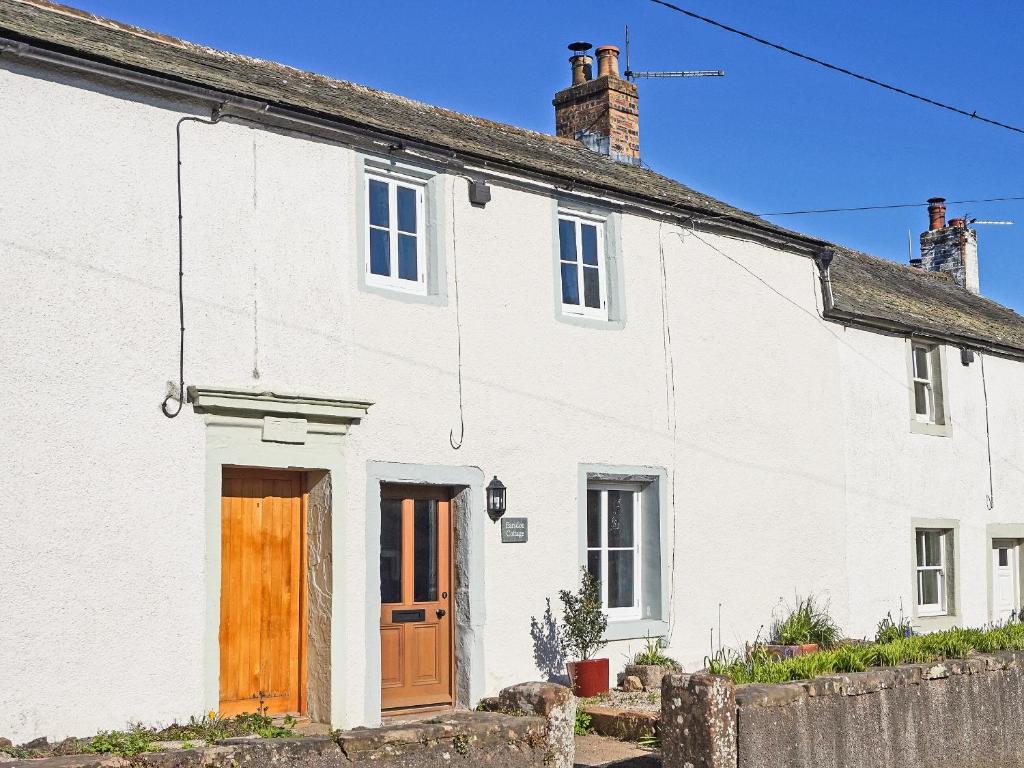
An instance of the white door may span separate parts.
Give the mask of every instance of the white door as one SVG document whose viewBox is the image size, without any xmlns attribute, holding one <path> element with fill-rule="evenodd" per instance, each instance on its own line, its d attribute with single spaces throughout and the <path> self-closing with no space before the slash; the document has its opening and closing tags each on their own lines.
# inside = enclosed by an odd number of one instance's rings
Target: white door
<svg viewBox="0 0 1024 768">
<path fill-rule="evenodd" d="M 993 540 L 992 561 L 993 574 L 992 621 L 998 623 L 1004 622 L 1011 618 L 1019 606 L 1018 597 L 1018 577 L 1017 573 L 1018 561 L 1017 546 L 1016 542 L 1008 540 Z"/>
</svg>

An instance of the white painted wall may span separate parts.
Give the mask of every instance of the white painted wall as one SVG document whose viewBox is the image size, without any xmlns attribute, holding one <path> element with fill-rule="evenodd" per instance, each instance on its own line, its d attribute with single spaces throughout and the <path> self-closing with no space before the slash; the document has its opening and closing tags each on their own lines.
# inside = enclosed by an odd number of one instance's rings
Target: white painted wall
<svg viewBox="0 0 1024 768">
<path fill-rule="evenodd" d="M 557 323 L 553 315 L 551 199 L 495 184 L 486 209 L 469 207 L 463 179 L 453 180 L 456 242 L 447 244 L 448 304 L 412 304 L 358 290 L 354 153 L 330 143 L 238 125 L 184 127 L 187 382 L 363 398 L 377 403 L 346 438 L 348 542 L 335 556 L 336 598 L 352 667 L 362 667 L 360 651 L 379 641 L 364 622 L 365 564 L 366 462 L 477 466 L 508 484 L 509 515 L 529 517 L 530 543 L 501 546 L 497 526 L 486 525 L 486 688 L 535 678 L 529 620 L 576 577 L 578 464 L 662 465 L 674 480 L 675 520 L 671 652 L 694 669 L 721 636 L 727 646 L 752 640 L 779 600 L 810 592 L 830 597 L 835 617 L 851 635 L 870 634 L 881 615 L 911 601 L 911 517 L 953 517 L 961 522 L 961 605 L 968 624 L 986 619 L 986 522 L 1020 522 L 1023 366 L 987 359 L 997 506 L 989 510 L 979 363 L 964 369 L 952 349 L 948 366 L 952 437 L 911 435 L 904 340 L 822 323 L 814 267 L 808 260 L 748 242 L 702 234 L 720 252 L 672 227 L 625 215 L 622 226 L 627 324 L 620 332 Z M 16 741 L 187 717 L 205 709 L 202 662 L 205 582 L 204 425 L 189 407 L 171 422 L 157 408 L 177 370 L 176 239 L 174 124 L 188 107 L 110 86 L 9 66 L 0 70 L 0 175 L 7 183 L 0 199 L 0 322 L 3 344 L 0 462 L 7 468 L 0 518 L 0 733 Z M 461 451 L 449 447 L 448 431 L 458 426 L 453 250 L 458 259 L 466 433 Z M 664 248 L 675 381 L 675 429 L 668 401 L 659 248 Z M 362 722 L 363 686 L 357 675 L 347 682 L 344 726 Z M 607 648 L 615 672 L 639 640 Z"/>
</svg>

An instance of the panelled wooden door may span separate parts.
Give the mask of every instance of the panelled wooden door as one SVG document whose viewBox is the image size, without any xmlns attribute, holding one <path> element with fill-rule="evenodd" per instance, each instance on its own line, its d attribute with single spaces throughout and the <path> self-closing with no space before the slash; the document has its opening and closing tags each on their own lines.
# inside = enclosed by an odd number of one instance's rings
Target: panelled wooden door
<svg viewBox="0 0 1024 768">
<path fill-rule="evenodd" d="M 452 563 L 451 559 L 452 531 L 450 493 L 446 489 L 386 487 L 382 489 L 380 570 L 381 584 L 381 643 L 382 709 L 386 711 L 422 707 L 451 705 L 453 701 Z"/>
<path fill-rule="evenodd" d="M 301 713 L 305 710 L 306 578 L 305 504 L 302 473 L 262 469 L 223 468 L 220 627 L 220 713 L 227 715 L 256 711 L 262 701 L 269 714 Z"/>
</svg>

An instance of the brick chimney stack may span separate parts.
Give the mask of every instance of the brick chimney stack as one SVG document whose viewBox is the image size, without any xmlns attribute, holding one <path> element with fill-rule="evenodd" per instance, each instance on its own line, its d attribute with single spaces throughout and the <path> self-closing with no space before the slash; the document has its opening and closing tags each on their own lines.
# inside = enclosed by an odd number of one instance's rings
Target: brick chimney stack
<svg viewBox="0 0 1024 768">
<path fill-rule="evenodd" d="M 944 198 L 935 197 L 928 200 L 929 228 L 920 235 L 920 267 L 927 270 L 946 273 L 960 286 L 976 294 L 980 294 L 980 288 L 976 232 L 968 228 L 966 220 L 962 218 L 954 218 L 946 222 L 946 208 Z"/>
<path fill-rule="evenodd" d="M 635 84 L 619 78 L 618 60 L 619 50 L 616 46 L 600 46 L 595 51 L 598 62 L 598 75 L 592 79 L 591 58 L 584 53 L 591 48 L 588 43 L 574 43 L 568 47 L 574 53 L 570 60 L 572 75 L 572 85 L 556 94 L 554 100 L 557 136 L 579 140 L 591 149 L 621 162 L 640 164 L 638 124 L 638 94 Z"/>
</svg>

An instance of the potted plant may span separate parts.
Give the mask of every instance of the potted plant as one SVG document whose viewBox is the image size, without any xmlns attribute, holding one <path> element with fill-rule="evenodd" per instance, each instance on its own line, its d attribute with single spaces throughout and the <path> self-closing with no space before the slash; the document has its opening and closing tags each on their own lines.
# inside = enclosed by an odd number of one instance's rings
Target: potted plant
<svg viewBox="0 0 1024 768">
<path fill-rule="evenodd" d="M 607 628 L 607 618 L 601 606 L 600 585 L 596 578 L 585 569 L 581 568 L 581 584 L 578 592 L 574 593 L 561 589 L 559 596 L 563 606 L 563 626 L 560 636 L 560 642 L 567 656 L 575 660 L 566 665 L 574 693 L 581 697 L 591 697 L 609 691 L 609 659 L 592 659 L 593 654 L 606 645 L 604 635 Z"/>
<path fill-rule="evenodd" d="M 624 673 L 626 677 L 634 676 L 638 678 L 645 690 L 660 690 L 662 681 L 666 674 L 681 670 L 678 662 L 664 654 L 661 643 L 661 638 L 653 638 L 648 635 L 643 649 L 635 654 L 631 663 L 626 665 Z"/>
<path fill-rule="evenodd" d="M 804 655 L 834 648 L 838 644 L 840 637 L 840 630 L 829 614 L 827 605 L 820 605 L 813 595 L 803 599 L 797 597 L 795 604 L 784 617 L 776 617 L 772 623 L 768 644 L 762 646 L 764 651 L 775 658 L 786 658 Z"/>
</svg>

